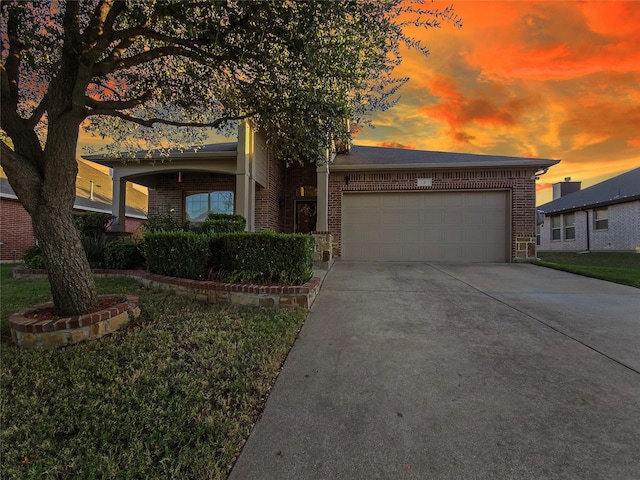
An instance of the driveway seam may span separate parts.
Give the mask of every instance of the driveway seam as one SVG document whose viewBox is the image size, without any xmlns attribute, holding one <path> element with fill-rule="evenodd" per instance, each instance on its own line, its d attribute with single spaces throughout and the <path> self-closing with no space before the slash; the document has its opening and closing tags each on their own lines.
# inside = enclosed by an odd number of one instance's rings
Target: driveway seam
<svg viewBox="0 0 640 480">
<path fill-rule="evenodd" d="M 576 342 L 579 344 L 584 346 L 600 355 L 637 374 L 640 375 L 640 371 L 632 366 L 625 363 L 588 344 L 548 323 L 541 319 L 534 316 L 529 313 L 514 306 L 497 297 L 478 288 L 451 273 L 444 270 L 435 265 L 431 264 L 434 269 L 446 274 L 470 287 L 484 295 L 497 301 L 503 305 L 513 310 L 518 312 L 563 336 Z"/>
</svg>

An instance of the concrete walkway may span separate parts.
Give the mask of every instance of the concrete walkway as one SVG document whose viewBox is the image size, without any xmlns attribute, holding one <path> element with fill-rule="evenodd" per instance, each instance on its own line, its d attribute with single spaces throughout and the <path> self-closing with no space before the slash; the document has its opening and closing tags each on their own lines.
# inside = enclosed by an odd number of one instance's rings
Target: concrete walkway
<svg viewBox="0 0 640 480">
<path fill-rule="evenodd" d="M 469 265 L 390 264 L 337 262 L 329 273 L 262 414 L 231 474 L 231 480 L 262 479 L 636 479 L 640 478 L 640 290 L 525 264 Z"/>
</svg>

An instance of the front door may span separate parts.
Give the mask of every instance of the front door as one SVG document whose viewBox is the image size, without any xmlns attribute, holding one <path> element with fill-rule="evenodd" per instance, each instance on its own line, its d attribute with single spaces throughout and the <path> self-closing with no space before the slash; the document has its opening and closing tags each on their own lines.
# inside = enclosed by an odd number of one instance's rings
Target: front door
<svg viewBox="0 0 640 480">
<path fill-rule="evenodd" d="M 305 201 L 296 201 L 296 226 L 295 231 L 298 233 L 310 233 L 316 230 L 317 202 L 304 200 Z"/>
</svg>

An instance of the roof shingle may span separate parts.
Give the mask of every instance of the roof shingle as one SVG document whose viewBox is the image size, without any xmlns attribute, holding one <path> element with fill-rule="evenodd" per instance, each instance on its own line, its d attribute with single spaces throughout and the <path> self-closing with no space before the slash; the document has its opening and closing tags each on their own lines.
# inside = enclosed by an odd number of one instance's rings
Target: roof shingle
<svg viewBox="0 0 640 480">
<path fill-rule="evenodd" d="M 589 208 L 627 202 L 640 199 L 640 167 L 599 183 L 587 188 L 562 197 L 537 207 L 540 210 L 544 211 L 546 215 L 558 213 L 574 211 Z"/>
</svg>

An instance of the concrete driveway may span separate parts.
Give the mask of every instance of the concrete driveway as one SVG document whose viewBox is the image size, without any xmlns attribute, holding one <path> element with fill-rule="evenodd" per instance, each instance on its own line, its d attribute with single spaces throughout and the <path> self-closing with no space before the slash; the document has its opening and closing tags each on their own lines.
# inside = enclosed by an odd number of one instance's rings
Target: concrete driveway
<svg viewBox="0 0 640 480">
<path fill-rule="evenodd" d="M 456 265 L 365 263 L 337 262 L 330 272 L 268 400 L 266 407 L 233 470 L 230 479 L 625 479 L 640 479 L 640 290 L 526 264 Z"/>
</svg>

